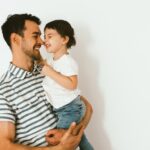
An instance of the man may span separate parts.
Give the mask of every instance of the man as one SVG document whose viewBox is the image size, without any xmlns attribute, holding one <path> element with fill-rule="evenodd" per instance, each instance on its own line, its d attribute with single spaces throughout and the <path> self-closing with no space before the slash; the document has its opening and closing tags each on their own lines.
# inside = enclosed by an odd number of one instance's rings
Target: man
<svg viewBox="0 0 150 150">
<path fill-rule="evenodd" d="M 83 129 L 88 123 L 90 119 L 91 115 L 92 109 L 89 103 L 82 96 L 82 98 L 86 105 L 88 111 L 86 112 L 85 116 L 79 125 L 75 126 L 74 122 L 67 131 L 54 129 L 56 126 L 57 121 L 57 117 L 53 111 L 52 107 L 47 100 L 43 88 L 41 84 L 44 77 L 39 73 L 37 65 L 34 65 L 35 60 L 40 62 L 41 56 L 39 50 L 43 42 L 41 38 L 41 33 L 39 28 L 40 22 L 39 18 L 36 17 L 29 14 L 14 14 L 16 15 L 9 16 L 6 21 L 2 26 L 2 30 L 4 38 L 6 42 L 10 48 L 12 53 L 12 62 L 11 62 L 7 72 L 3 76 L 0 82 L 0 150 L 63 150 L 74 150 L 79 143 L 83 133 Z"/>
</svg>

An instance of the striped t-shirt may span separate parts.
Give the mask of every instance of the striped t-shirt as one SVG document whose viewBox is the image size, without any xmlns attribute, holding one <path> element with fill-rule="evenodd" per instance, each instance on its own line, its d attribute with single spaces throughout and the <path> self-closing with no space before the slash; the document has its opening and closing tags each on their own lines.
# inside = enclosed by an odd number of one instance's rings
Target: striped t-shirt
<svg viewBox="0 0 150 150">
<path fill-rule="evenodd" d="M 41 75 L 36 69 L 31 73 L 19 68 L 12 64 L 10 64 L 8 71 L 3 75 L 0 81 L 0 121 L 8 121 L 14 123 L 16 128 L 16 133 L 15 142 L 18 143 L 25 145 L 36 146 L 45 146 L 48 144 L 45 140 L 45 135 L 48 130 L 56 127 L 57 119 L 57 118 L 52 110 L 52 106 L 50 104 L 47 100 L 45 96 L 44 90 L 41 83 L 42 83 L 44 76 Z"/>
</svg>

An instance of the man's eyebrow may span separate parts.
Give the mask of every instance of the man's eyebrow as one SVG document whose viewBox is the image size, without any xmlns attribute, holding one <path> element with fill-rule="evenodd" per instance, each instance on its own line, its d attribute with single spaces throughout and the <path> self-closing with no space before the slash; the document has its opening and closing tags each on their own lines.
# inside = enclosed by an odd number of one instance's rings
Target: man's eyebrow
<svg viewBox="0 0 150 150">
<path fill-rule="evenodd" d="M 48 33 L 47 35 L 50 36 L 48 35 L 52 35 L 52 33 Z"/>
<path fill-rule="evenodd" d="M 31 34 L 41 35 L 41 32 L 34 32 Z"/>
</svg>

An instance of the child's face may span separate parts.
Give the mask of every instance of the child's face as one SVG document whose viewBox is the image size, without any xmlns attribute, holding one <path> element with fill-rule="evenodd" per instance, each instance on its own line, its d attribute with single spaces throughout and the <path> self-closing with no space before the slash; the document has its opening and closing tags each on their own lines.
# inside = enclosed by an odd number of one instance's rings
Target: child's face
<svg viewBox="0 0 150 150">
<path fill-rule="evenodd" d="M 45 45 L 47 52 L 51 53 L 55 53 L 62 50 L 62 49 L 66 48 L 66 38 L 62 37 L 57 31 L 53 29 L 48 29 L 48 27 L 45 31 Z"/>
</svg>

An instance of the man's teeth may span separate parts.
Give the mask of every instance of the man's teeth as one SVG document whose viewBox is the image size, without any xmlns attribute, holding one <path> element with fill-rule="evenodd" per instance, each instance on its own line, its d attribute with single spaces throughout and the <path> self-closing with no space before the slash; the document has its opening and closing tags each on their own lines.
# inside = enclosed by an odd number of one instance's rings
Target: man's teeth
<svg viewBox="0 0 150 150">
<path fill-rule="evenodd" d="M 41 48 L 37 47 L 34 49 L 38 50 Z"/>
</svg>

